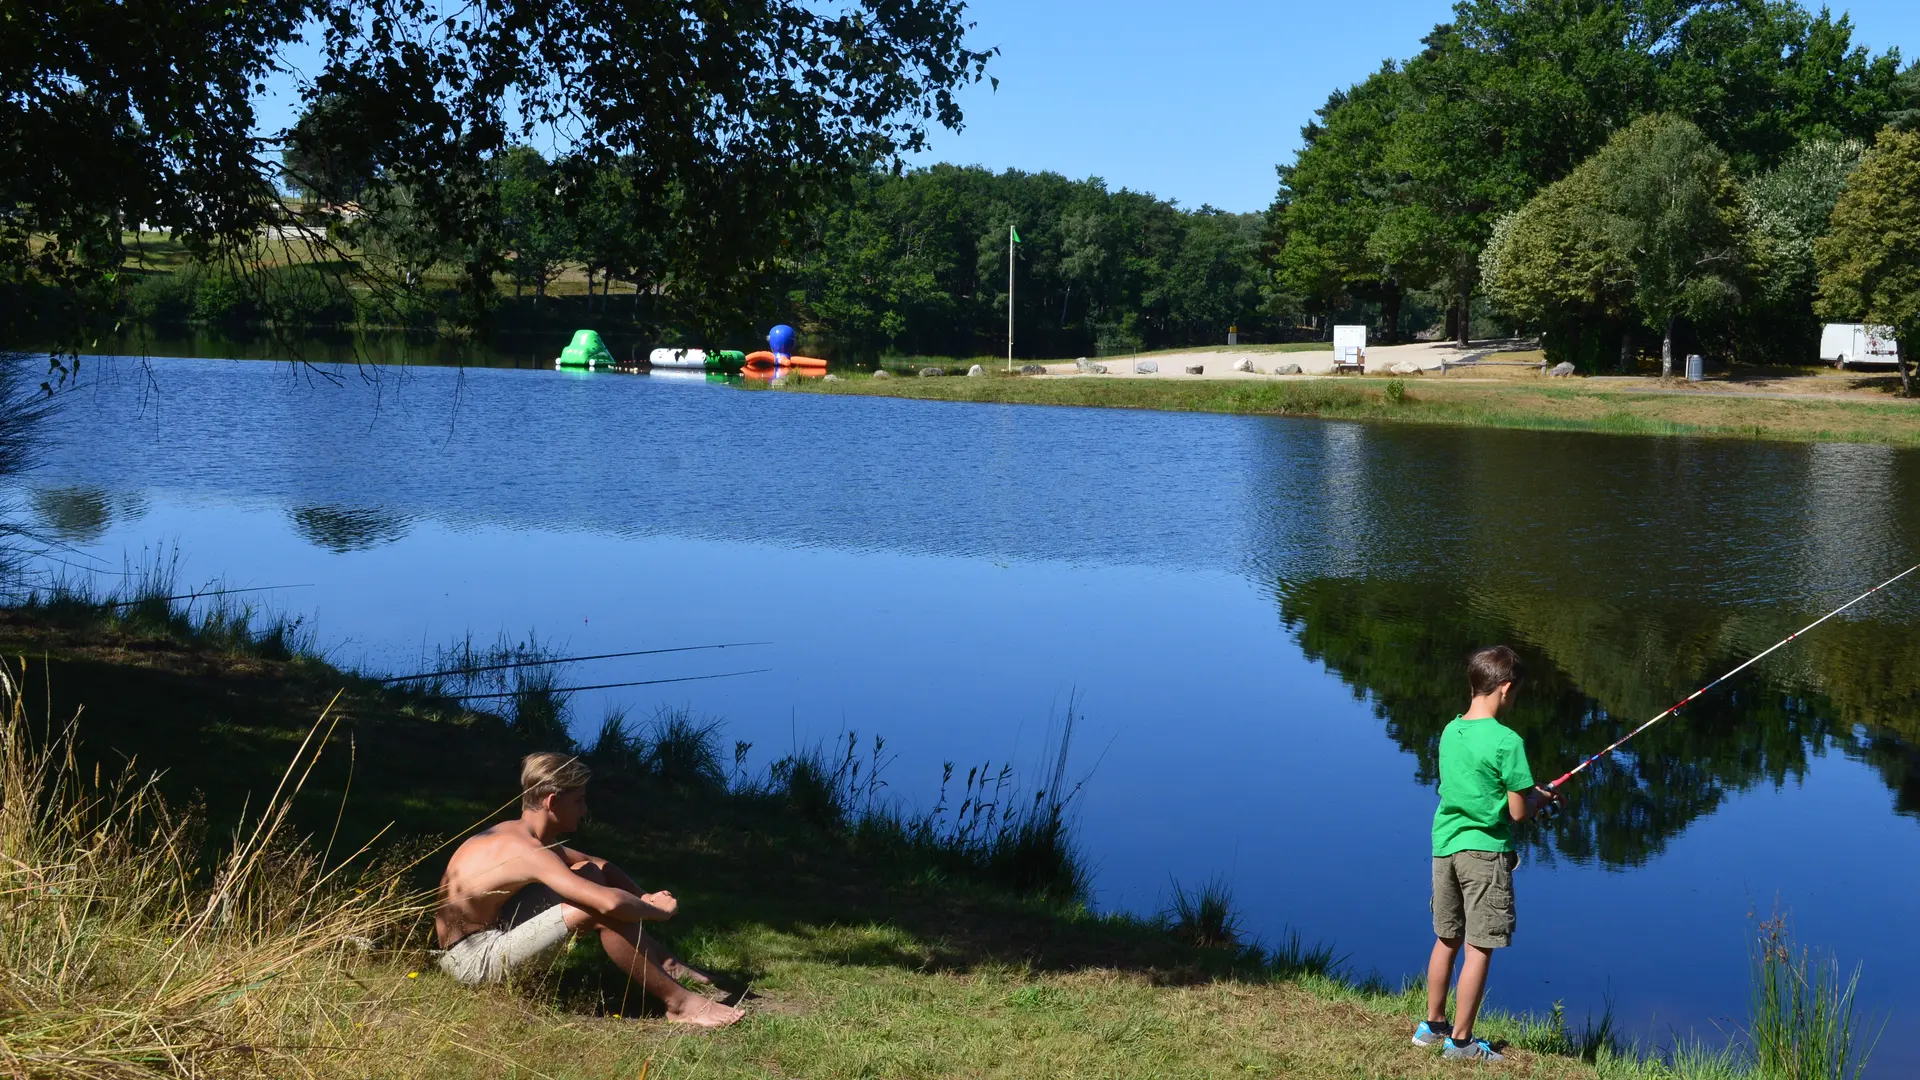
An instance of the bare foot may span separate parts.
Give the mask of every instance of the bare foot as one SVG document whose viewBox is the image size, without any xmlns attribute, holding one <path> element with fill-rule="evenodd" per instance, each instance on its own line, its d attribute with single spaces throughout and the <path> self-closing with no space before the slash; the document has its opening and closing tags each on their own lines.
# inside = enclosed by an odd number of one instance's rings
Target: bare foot
<svg viewBox="0 0 1920 1080">
<path fill-rule="evenodd" d="M 710 986 L 715 985 L 714 979 L 710 975 L 675 958 L 668 958 L 662 966 L 664 971 L 675 980 L 689 980 L 698 984 Z"/>
<path fill-rule="evenodd" d="M 701 996 L 689 994 L 684 1002 L 677 1008 L 669 1008 L 666 1017 L 669 1022 L 682 1023 L 705 1028 L 722 1028 L 738 1022 L 746 1015 L 742 1010 L 724 1005 Z"/>
</svg>

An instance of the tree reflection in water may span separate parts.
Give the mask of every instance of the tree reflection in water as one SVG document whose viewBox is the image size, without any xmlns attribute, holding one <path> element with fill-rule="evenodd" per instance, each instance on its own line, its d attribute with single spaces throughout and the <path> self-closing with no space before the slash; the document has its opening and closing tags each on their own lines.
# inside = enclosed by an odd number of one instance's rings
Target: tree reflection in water
<svg viewBox="0 0 1920 1080">
<path fill-rule="evenodd" d="M 410 529 L 411 520 L 409 516 L 382 509 L 333 506 L 307 506 L 291 509 L 290 515 L 295 531 L 312 543 L 338 554 L 365 550 L 402 539 Z"/>
<path fill-rule="evenodd" d="M 1520 651 L 1527 666 L 1523 691 L 1507 722 L 1525 738 L 1536 778 L 1552 778 L 1805 621 L 1802 612 L 1743 609 L 1717 616 L 1708 605 L 1644 607 L 1625 618 L 1602 603 L 1582 604 L 1578 597 L 1511 590 L 1472 597 L 1455 587 L 1416 581 L 1330 577 L 1279 583 L 1281 620 L 1303 650 L 1372 704 L 1392 740 L 1414 757 L 1418 782 L 1435 785 L 1440 732 L 1465 704 L 1464 659 L 1479 646 L 1505 641 Z M 1862 620 L 1830 623 L 1794 646 L 1799 655 L 1762 663 L 1592 767 L 1570 785 L 1572 813 L 1524 833 L 1534 858 L 1597 861 L 1609 867 L 1641 866 L 1695 821 L 1714 812 L 1729 795 L 1766 782 L 1776 786 L 1803 778 L 1813 757 L 1835 750 L 1875 766 L 1895 795 L 1897 811 L 1920 817 L 1920 644 L 1904 627 Z"/>
</svg>

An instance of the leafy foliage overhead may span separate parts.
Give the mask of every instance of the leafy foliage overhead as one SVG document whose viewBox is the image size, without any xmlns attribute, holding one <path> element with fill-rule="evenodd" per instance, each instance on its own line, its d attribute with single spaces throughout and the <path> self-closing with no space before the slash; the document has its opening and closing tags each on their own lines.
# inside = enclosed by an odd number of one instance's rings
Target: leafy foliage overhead
<svg viewBox="0 0 1920 1080">
<path fill-rule="evenodd" d="M 101 275 L 120 265 L 120 230 L 136 223 L 177 234 L 201 258 L 241 248 L 287 217 L 275 191 L 277 133 L 257 131 L 250 99 L 304 27 L 319 26 L 325 59 L 301 88 L 310 107 L 286 149 L 290 180 L 322 206 L 354 202 L 363 213 L 400 219 L 372 232 L 407 247 L 461 263 L 478 301 L 502 263 L 489 160 L 536 132 L 552 135 L 583 161 L 619 160 L 645 219 L 631 223 L 670 255 L 655 269 L 690 292 L 741 286 L 762 269 L 824 192 L 870 164 L 922 148 L 931 125 L 960 126 L 955 89 L 982 77 L 991 52 L 968 48 L 962 0 L 750 0 L 726 3 L 634 4 L 609 0 L 489 0 L 448 11 L 425 0 L 274 0 L 245 4 L 0 0 L 7 31 L 0 43 L 0 137 L 12 163 L 0 185 L 0 255 L 15 278 L 32 269 L 67 281 Z"/>
</svg>

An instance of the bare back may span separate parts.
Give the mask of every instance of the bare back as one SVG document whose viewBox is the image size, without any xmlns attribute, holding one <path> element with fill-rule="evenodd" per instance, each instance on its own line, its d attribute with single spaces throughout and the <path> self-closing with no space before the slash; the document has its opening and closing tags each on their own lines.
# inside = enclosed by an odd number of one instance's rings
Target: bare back
<svg viewBox="0 0 1920 1080">
<path fill-rule="evenodd" d="M 521 889 L 537 882 L 552 883 L 556 875 L 571 875 L 568 859 L 578 854 L 558 846 L 550 848 L 539 843 L 520 820 L 499 823 L 464 841 L 455 851 L 440 884 L 435 929 L 442 947 L 449 947 L 465 936 L 494 925 L 506 900 Z"/>
</svg>

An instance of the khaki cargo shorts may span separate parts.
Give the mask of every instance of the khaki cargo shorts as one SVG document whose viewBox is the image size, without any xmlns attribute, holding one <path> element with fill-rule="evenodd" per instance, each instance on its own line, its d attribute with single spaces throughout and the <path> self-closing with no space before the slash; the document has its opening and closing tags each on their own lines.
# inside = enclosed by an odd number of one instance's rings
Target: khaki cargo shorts
<svg viewBox="0 0 1920 1080">
<path fill-rule="evenodd" d="M 547 886 L 535 883 L 520 890 L 503 905 L 501 916 L 494 926 L 468 934 L 439 956 L 439 967 L 458 982 L 471 986 L 503 981 L 512 971 L 550 959 L 573 935 L 564 923 L 565 913 L 562 899 Z"/>
<path fill-rule="evenodd" d="M 1517 854 L 1468 850 L 1433 859 L 1433 881 L 1431 906 L 1435 936 L 1446 940 L 1464 937 L 1467 943 L 1485 950 L 1510 946 L 1516 920 L 1512 874 L 1517 862 Z"/>
</svg>

